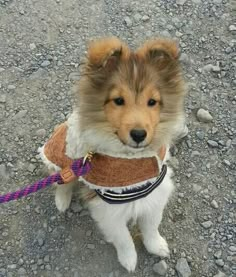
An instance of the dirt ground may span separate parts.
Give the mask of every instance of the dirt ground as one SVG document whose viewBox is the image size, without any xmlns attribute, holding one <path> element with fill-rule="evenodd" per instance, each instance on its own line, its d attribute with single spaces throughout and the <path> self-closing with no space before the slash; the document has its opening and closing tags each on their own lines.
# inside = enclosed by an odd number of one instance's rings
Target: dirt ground
<svg viewBox="0 0 236 277">
<path fill-rule="evenodd" d="M 236 122 L 236 6 L 234 1 L 222 0 L 148 0 L 144 1 L 110 0 L 0 0 L 0 193 L 6 193 L 42 178 L 45 174 L 37 150 L 49 136 L 55 125 L 65 120 L 72 110 L 73 100 L 71 89 L 73 84 L 79 77 L 79 66 L 89 40 L 97 37 L 114 35 L 119 37 L 131 46 L 136 47 L 147 39 L 159 36 L 178 38 L 181 50 L 181 60 L 189 90 L 185 105 L 189 135 L 172 148 L 173 159 L 171 164 L 175 169 L 176 190 L 166 210 L 160 231 L 167 239 L 171 252 L 171 257 L 165 260 L 164 276 L 198 277 L 215 276 L 236 276 L 236 226 L 235 213 L 236 195 L 235 191 L 236 183 Z M 123 277 L 127 276 L 146 277 L 157 276 L 160 269 L 159 258 L 148 254 L 138 238 L 136 242 L 138 254 L 138 265 L 135 273 L 129 274 L 119 265 L 114 248 L 106 243 L 86 210 L 75 197 L 70 209 L 63 215 L 57 212 L 54 202 L 53 189 L 46 189 L 29 197 L 0 206 L 0 276 L 101 277 Z M 201 108 L 209 112 L 208 119 L 199 119 L 197 112 Z"/>
</svg>

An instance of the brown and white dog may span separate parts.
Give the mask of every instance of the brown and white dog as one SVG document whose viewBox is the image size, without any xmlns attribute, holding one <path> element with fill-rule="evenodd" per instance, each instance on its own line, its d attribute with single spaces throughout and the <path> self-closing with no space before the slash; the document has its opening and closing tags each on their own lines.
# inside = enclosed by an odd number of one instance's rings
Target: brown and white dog
<svg viewBox="0 0 236 277">
<path fill-rule="evenodd" d="M 137 263 L 137 256 L 132 238 L 127 226 L 128 222 L 132 220 L 138 223 L 146 249 L 153 254 L 164 257 L 169 256 L 169 249 L 166 241 L 160 234 L 158 230 L 164 208 L 173 189 L 173 183 L 171 179 L 171 169 L 167 167 L 167 172 L 161 184 L 145 196 L 133 201 L 120 204 L 109 204 L 96 194 L 96 189 L 100 189 L 101 194 L 110 191 L 118 194 L 129 190 L 134 191 L 150 184 L 154 182 L 169 157 L 168 149 L 174 138 L 183 131 L 184 122 L 183 103 L 185 92 L 185 85 L 178 60 L 179 51 L 175 41 L 164 39 L 158 39 L 147 42 L 136 51 L 131 51 L 126 44 L 113 37 L 92 42 L 88 50 L 87 58 L 82 70 L 81 79 L 78 84 L 77 91 L 78 99 L 73 112 L 68 121 L 64 123 L 60 132 L 62 136 L 59 140 L 64 140 L 63 144 L 59 149 L 54 139 L 54 149 L 48 149 L 51 143 L 47 143 L 40 149 L 41 157 L 50 170 L 59 170 L 64 166 L 62 162 L 63 155 L 70 159 L 74 159 L 84 156 L 88 151 L 92 151 L 105 158 L 103 163 L 96 165 L 94 170 L 99 176 L 81 177 L 83 196 L 87 203 L 92 216 L 105 236 L 106 240 L 114 244 L 120 263 L 129 271 L 134 271 Z M 57 187 L 55 199 L 58 210 L 64 212 L 70 205 L 72 194 L 72 188 L 75 181 L 70 184 Z M 64 154 L 59 154 L 59 158 L 50 158 L 49 153 L 54 154 L 64 150 Z M 153 169 L 150 169 L 149 164 L 153 165 Z M 146 165 L 145 170 L 140 174 Z"/>
</svg>

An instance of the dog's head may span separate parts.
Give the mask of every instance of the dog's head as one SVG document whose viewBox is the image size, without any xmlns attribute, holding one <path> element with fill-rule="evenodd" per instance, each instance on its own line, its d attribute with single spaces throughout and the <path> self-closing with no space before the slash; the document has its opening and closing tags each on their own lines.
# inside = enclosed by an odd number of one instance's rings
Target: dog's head
<svg viewBox="0 0 236 277">
<path fill-rule="evenodd" d="M 81 119 L 81 125 L 82 131 L 88 129 L 96 129 L 97 132 L 105 133 L 113 140 L 117 140 L 124 145 L 131 148 L 142 148 L 154 145 L 160 145 L 169 141 L 172 133 L 172 129 L 182 112 L 183 97 L 185 90 L 178 59 L 179 53 L 176 43 L 172 40 L 160 39 L 153 40 L 146 43 L 136 51 L 132 51 L 122 42 L 115 37 L 96 41 L 91 44 L 88 50 L 87 60 L 82 70 L 82 75 L 79 87 L 79 111 Z"/>
</svg>

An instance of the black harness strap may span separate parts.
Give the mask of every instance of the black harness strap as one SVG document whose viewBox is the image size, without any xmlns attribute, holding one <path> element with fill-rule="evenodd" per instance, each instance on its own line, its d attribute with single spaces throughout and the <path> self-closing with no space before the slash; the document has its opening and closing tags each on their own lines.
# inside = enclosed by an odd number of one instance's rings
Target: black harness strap
<svg viewBox="0 0 236 277">
<path fill-rule="evenodd" d="M 156 180 L 152 183 L 148 182 L 148 183 L 140 187 L 136 188 L 128 189 L 119 193 L 111 191 L 112 190 L 105 191 L 104 194 L 101 190 L 97 189 L 95 190 L 98 196 L 106 202 L 110 204 L 121 204 L 126 203 L 137 200 L 138 199 L 146 197 L 149 194 L 156 188 L 161 184 L 167 172 L 167 166 L 163 165 L 160 173 Z"/>
</svg>

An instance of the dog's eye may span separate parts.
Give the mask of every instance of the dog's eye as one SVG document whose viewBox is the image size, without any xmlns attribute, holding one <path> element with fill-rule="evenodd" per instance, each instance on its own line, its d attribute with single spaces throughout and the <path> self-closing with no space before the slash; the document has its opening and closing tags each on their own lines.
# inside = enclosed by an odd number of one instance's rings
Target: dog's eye
<svg viewBox="0 0 236 277">
<path fill-rule="evenodd" d="M 155 106 L 157 102 L 157 101 L 153 99 L 149 99 L 148 104 L 148 106 Z"/>
<path fill-rule="evenodd" d="M 117 97 L 119 98 L 116 98 L 113 100 L 116 105 L 120 106 L 125 104 L 125 102 L 123 98 L 121 97 Z"/>
</svg>

